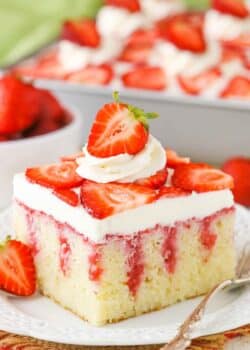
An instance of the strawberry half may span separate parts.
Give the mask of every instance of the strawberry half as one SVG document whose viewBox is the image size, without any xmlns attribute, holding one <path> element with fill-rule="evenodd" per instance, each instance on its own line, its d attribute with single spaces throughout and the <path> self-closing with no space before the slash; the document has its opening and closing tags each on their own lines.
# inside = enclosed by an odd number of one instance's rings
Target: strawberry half
<svg viewBox="0 0 250 350">
<path fill-rule="evenodd" d="M 221 92 L 220 97 L 227 99 L 232 98 L 246 99 L 250 99 L 250 79 L 247 78 L 243 76 L 235 76 L 235 77 L 231 79 L 225 89 Z"/>
<path fill-rule="evenodd" d="M 195 76 L 187 76 L 179 75 L 178 78 L 179 83 L 183 90 L 187 93 L 191 95 L 198 95 L 206 89 L 210 87 L 214 82 L 220 78 L 222 74 L 219 68 L 215 67 L 214 67 Z"/>
<path fill-rule="evenodd" d="M 167 198 L 172 198 L 177 197 L 186 196 L 191 194 L 191 191 L 186 191 L 180 188 L 174 187 L 170 186 L 172 187 L 163 186 L 159 191 L 158 195 L 158 199 Z"/>
<path fill-rule="evenodd" d="M 102 158 L 114 156 L 126 153 L 132 155 L 136 154 L 144 148 L 148 140 L 147 120 L 157 117 L 158 115 L 154 113 L 146 113 L 142 110 L 136 107 L 119 102 L 119 98 L 117 93 L 115 93 L 114 97 L 117 102 L 106 104 L 99 110 L 97 114 L 89 135 L 87 148 L 89 153 L 94 156 Z"/>
<path fill-rule="evenodd" d="M 95 21 L 91 19 L 84 19 L 82 20 L 66 21 L 63 26 L 61 36 L 62 39 L 65 39 L 78 44 L 79 45 L 91 47 L 95 48 L 99 46 L 101 40 L 100 35 L 98 32 Z"/>
<path fill-rule="evenodd" d="M 77 194 L 77 193 L 70 189 L 57 189 L 53 191 L 54 196 L 55 195 L 62 200 L 68 204 L 75 207 L 78 206 L 79 202 L 79 197 Z"/>
<path fill-rule="evenodd" d="M 190 163 L 190 158 L 186 157 L 180 157 L 176 152 L 171 149 L 167 148 L 166 151 L 167 163 L 167 167 L 171 168 L 175 168 L 179 165 Z"/>
<path fill-rule="evenodd" d="M 164 19 L 159 21 L 156 26 L 160 37 L 171 42 L 180 49 L 190 51 L 196 53 L 203 53 L 206 49 L 206 42 L 204 36 L 203 29 L 204 19 L 204 15 L 199 13 L 184 13 L 168 17 Z"/>
<path fill-rule="evenodd" d="M 236 203 L 237 202 L 243 205 L 250 206 L 250 158 L 238 157 L 229 160 L 224 164 L 222 168 L 223 170 L 224 171 L 232 176 L 234 180 L 234 187 L 233 192 Z"/>
<path fill-rule="evenodd" d="M 162 90 L 166 89 L 167 85 L 166 77 L 165 73 L 162 68 L 158 67 L 135 67 L 133 70 L 126 73 L 122 76 L 122 79 L 124 86 L 131 88 L 137 88 L 151 90 Z"/>
<path fill-rule="evenodd" d="M 155 28 L 151 28 L 153 29 L 139 29 L 133 32 L 128 38 L 126 42 L 128 44 L 132 46 L 138 47 L 139 46 L 147 46 L 147 45 L 152 47 L 155 42 L 157 38 L 158 34 Z"/>
<path fill-rule="evenodd" d="M 248 17 L 249 13 L 248 9 L 246 5 L 245 0 L 212 0 L 212 8 L 213 8 L 220 12 L 242 18 Z"/>
<path fill-rule="evenodd" d="M 22 82 L 22 81 L 14 76 L 10 75 L 5 75 L 0 81 L 0 135 L 9 135 L 15 133 L 22 132 L 27 129 L 34 125 L 39 118 L 40 109 L 40 105 L 39 96 L 37 90 L 30 84 Z"/>
<path fill-rule="evenodd" d="M 46 187 L 56 189 L 69 189 L 75 187 L 80 186 L 82 182 L 82 178 L 76 173 L 77 164 L 74 162 L 63 162 L 61 163 L 32 168 L 28 168 L 25 173 L 28 180 L 32 182 L 40 185 Z"/>
<path fill-rule="evenodd" d="M 106 64 L 101 64 L 103 65 L 90 65 L 78 71 L 69 74 L 64 78 L 67 80 L 74 82 L 97 85 L 105 85 L 109 83 L 112 79 L 114 74 L 112 69 L 110 65 Z"/>
<path fill-rule="evenodd" d="M 174 186 L 186 190 L 191 191 L 204 192 L 209 191 L 213 191 L 225 189 L 232 189 L 234 184 L 233 179 L 230 175 L 226 174 L 220 170 L 211 167 L 205 164 L 197 164 L 189 163 L 191 164 L 180 165 L 176 168 L 172 178 L 172 182 Z"/>
<path fill-rule="evenodd" d="M 135 12 L 140 11 L 140 5 L 139 0 L 105 0 L 105 5 L 111 6 L 124 8 L 125 9 L 131 12 Z"/>
<path fill-rule="evenodd" d="M 109 216 L 116 214 L 120 212 L 141 206 L 145 204 L 153 202 L 156 198 L 156 192 L 152 189 L 133 183 L 129 184 L 111 183 L 104 184 L 100 183 L 96 183 L 88 180 L 84 180 L 81 189 L 81 201 L 83 206 L 88 212 L 92 216 L 98 219 L 103 219 Z"/>
<path fill-rule="evenodd" d="M 23 296 L 30 296 L 35 292 L 36 288 L 36 275 L 34 263 L 31 249 L 26 245 L 21 242 L 14 240 L 8 240 L 2 245 L 0 245 L 0 288 L 6 291 L 16 295 Z"/>
<path fill-rule="evenodd" d="M 136 183 L 143 186 L 152 188 L 153 189 L 158 189 L 164 185 L 166 183 L 168 174 L 167 169 L 164 169 L 160 170 L 153 175 L 149 177 L 137 180 Z"/>
</svg>

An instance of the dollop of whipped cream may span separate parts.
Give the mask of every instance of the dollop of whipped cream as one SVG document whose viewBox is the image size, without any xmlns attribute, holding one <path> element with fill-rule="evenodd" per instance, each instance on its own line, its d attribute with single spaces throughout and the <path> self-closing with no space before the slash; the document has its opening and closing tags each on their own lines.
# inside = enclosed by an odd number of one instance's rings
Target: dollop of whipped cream
<svg viewBox="0 0 250 350">
<path fill-rule="evenodd" d="M 153 21 L 161 19 L 169 15 L 175 14 L 179 12 L 184 11 L 185 9 L 184 3 L 182 1 L 170 0 L 141 0 L 140 3 L 142 11 L 146 17 Z"/>
<path fill-rule="evenodd" d="M 85 156 L 77 159 L 78 166 L 77 173 L 83 178 L 102 183 L 115 182 L 124 182 L 122 183 L 133 182 L 142 178 L 148 177 L 155 174 L 159 170 L 163 169 L 166 164 L 166 153 L 160 142 L 151 135 L 149 135 L 148 141 L 143 150 L 136 155 L 122 154 L 115 156 L 104 158 L 98 158 L 91 155 L 87 150 L 87 145 L 84 146 L 83 151 Z"/>
<path fill-rule="evenodd" d="M 223 14 L 213 9 L 207 11 L 205 18 L 205 34 L 208 39 L 215 39 L 220 40 L 218 39 L 230 40 L 235 38 L 244 33 L 250 32 L 250 16 L 244 19 L 233 16 L 228 14 Z"/>
</svg>

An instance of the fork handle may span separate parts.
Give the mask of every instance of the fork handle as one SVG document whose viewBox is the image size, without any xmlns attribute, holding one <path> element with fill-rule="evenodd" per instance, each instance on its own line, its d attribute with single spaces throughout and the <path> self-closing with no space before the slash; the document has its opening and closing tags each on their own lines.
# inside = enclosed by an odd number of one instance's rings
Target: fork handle
<svg viewBox="0 0 250 350">
<path fill-rule="evenodd" d="M 215 286 L 201 301 L 180 327 L 178 332 L 174 339 L 159 349 L 162 350 L 182 350 L 191 344 L 191 338 L 190 334 L 192 329 L 192 325 L 201 319 L 205 311 L 207 305 L 210 300 L 222 289 L 230 285 L 235 281 L 232 280 L 227 280 Z"/>
</svg>

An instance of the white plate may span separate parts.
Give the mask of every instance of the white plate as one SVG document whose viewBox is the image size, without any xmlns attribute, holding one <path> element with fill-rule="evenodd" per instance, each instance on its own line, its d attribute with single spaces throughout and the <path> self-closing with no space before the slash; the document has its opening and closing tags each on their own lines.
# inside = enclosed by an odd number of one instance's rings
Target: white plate
<svg viewBox="0 0 250 350">
<path fill-rule="evenodd" d="M 0 297 L 0 329 L 6 331 L 22 335 L 26 335 L 41 339 L 70 344 L 100 346 L 113 345 L 134 345 L 157 344 L 168 342 L 175 335 L 179 325 L 192 310 L 201 298 L 197 298 L 183 302 L 160 311 L 155 312 L 99 328 L 91 326 L 46 298 L 39 295 L 31 298 L 12 298 Z M 193 337 L 221 332 L 241 326 L 250 323 L 250 287 L 242 290 L 228 293 L 222 292 L 210 306 L 207 311 L 202 321 L 198 323 L 193 332 Z M 236 242 L 239 252 L 250 238 L 250 215 L 248 211 L 241 207 L 237 207 Z M 0 236 L 11 233 L 10 218 L 10 211 L 0 214 Z"/>
</svg>

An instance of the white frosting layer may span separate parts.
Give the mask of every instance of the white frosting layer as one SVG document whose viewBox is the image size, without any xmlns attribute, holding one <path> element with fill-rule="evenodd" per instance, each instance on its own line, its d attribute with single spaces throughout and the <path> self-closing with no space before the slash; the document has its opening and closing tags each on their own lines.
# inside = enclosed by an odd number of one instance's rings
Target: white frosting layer
<svg viewBox="0 0 250 350">
<path fill-rule="evenodd" d="M 36 184 L 31 183 L 27 181 L 24 174 L 17 174 L 14 178 L 14 199 L 18 200 L 30 208 L 43 212 L 54 217 L 57 221 L 68 224 L 78 232 L 91 240 L 95 242 L 102 242 L 107 234 L 119 235 L 117 234 L 132 235 L 139 231 L 155 227 L 156 224 L 173 226 L 177 221 L 184 221 L 191 218 L 201 219 L 223 209 L 232 207 L 234 203 L 232 194 L 230 190 L 213 191 L 199 194 L 195 193 L 189 196 L 183 197 L 161 199 L 155 202 L 111 216 L 101 220 L 97 220 L 88 214 L 80 204 L 78 207 L 72 207 L 52 194 L 51 190 Z"/>
<path fill-rule="evenodd" d="M 150 64 L 161 66 L 165 70 L 167 77 L 172 77 L 182 73 L 186 75 L 194 75 L 198 74 L 211 67 L 217 64 L 219 60 L 221 54 L 221 50 L 219 45 L 215 42 L 208 43 L 208 46 L 206 52 L 200 54 L 196 54 L 185 50 L 180 50 L 174 45 L 169 42 L 159 40 L 152 52 L 150 60 Z"/>
<path fill-rule="evenodd" d="M 136 180 L 153 175 L 164 167 L 166 163 L 166 153 L 160 142 L 150 135 L 148 141 L 143 150 L 134 156 L 127 154 L 121 154 L 116 156 L 105 158 L 98 158 L 93 156 L 88 153 L 86 145 L 83 150 L 85 157 L 79 158 L 77 161 L 79 165 L 77 173 L 83 178 L 102 183 L 106 183 L 115 181 L 122 182 L 132 182 Z"/>
<path fill-rule="evenodd" d="M 246 18 L 247 19 L 238 18 L 234 16 L 223 14 L 215 10 L 211 9 L 212 10 L 207 11 L 205 19 L 205 33 L 207 38 L 212 39 L 231 39 L 235 38 L 241 34 L 245 33 L 250 31 L 250 17 Z"/>
</svg>

